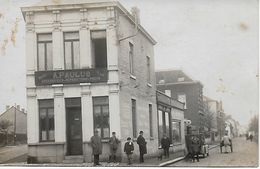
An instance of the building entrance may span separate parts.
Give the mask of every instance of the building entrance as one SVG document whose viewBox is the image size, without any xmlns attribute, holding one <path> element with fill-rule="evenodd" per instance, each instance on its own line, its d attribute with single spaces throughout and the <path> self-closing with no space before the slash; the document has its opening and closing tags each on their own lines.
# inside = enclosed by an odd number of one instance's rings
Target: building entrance
<svg viewBox="0 0 260 169">
<path fill-rule="evenodd" d="M 79 98 L 75 98 L 71 99 L 67 99 L 65 100 L 66 106 L 66 111 L 67 133 L 67 155 L 82 155 L 82 128 L 81 103 L 81 99 Z"/>
</svg>

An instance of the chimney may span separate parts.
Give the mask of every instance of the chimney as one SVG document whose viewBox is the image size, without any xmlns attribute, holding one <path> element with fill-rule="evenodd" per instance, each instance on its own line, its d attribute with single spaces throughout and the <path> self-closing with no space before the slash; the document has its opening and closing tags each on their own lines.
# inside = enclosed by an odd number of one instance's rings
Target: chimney
<svg viewBox="0 0 260 169">
<path fill-rule="evenodd" d="M 10 107 L 10 105 L 6 105 L 6 109 L 7 111 Z"/>
<path fill-rule="evenodd" d="M 17 105 L 16 109 L 17 107 L 17 110 L 21 111 L 20 110 L 20 105 Z"/>
<path fill-rule="evenodd" d="M 138 24 L 140 24 L 140 12 L 139 8 L 135 7 L 132 7 L 131 10 L 131 12 L 134 18 L 135 18 L 135 22 Z"/>
</svg>

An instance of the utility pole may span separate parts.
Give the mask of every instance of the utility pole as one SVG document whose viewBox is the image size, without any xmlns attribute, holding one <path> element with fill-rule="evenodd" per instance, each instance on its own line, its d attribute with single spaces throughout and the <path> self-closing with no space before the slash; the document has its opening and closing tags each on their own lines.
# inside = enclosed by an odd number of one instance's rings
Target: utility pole
<svg viewBox="0 0 260 169">
<path fill-rule="evenodd" d="M 14 146 L 16 142 L 16 107 L 17 109 L 16 104 L 15 102 L 15 106 L 14 119 L 14 127 L 13 140 Z"/>
</svg>

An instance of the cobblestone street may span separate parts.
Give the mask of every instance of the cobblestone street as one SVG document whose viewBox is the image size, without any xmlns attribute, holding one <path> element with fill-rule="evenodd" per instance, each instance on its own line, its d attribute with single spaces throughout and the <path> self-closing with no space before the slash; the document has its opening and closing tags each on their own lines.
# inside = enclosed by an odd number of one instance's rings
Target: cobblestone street
<svg viewBox="0 0 260 169">
<path fill-rule="evenodd" d="M 219 147 L 210 150 L 210 154 L 209 157 L 204 158 L 200 158 L 200 162 L 192 162 L 187 160 L 187 161 L 183 160 L 176 163 L 170 165 L 170 166 L 189 167 L 193 167 L 191 166 L 197 167 L 202 166 L 200 167 L 207 166 L 215 167 L 219 166 L 224 167 L 222 166 L 235 167 L 244 167 L 249 166 L 254 167 L 258 166 L 258 144 L 255 142 L 251 142 L 243 137 L 241 138 L 237 138 L 233 140 L 233 153 L 224 154 L 226 153 L 221 154 L 220 151 Z M 223 147 L 223 151 L 224 153 L 224 149 Z M 230 153 L 230 149 L 228 149 L 229 151 Z"/>
</svg>

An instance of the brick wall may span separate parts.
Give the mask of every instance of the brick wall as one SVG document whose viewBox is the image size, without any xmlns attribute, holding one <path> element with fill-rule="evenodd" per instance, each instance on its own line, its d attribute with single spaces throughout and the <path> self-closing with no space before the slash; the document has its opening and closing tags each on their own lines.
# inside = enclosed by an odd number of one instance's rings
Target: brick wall
<svg viewBox="0 0 260 169">
<path fill-rule="evenodd" d="M 137 131 L 144 130 L 144 136 L 147 142 L 148 156 L 152 156 L 156 154 L 158 150 L 158 136 L 157 121 L 156 92 L 155 77 L 154 68 L 153 45 L 142 33 L 138 32 L 136 36 L 124 40 L 119 42 L 119 67 L 120 89 L 120 108 L 121 137 L 124 141 L 128 137 L 133 137 L 132 122 L 132 116 L 131 99 L 136 99 L 137 125 Z M 130 23 L 128 19 L 125 18 L 121 15 L 119 15 L 119 30 L 118 34 L 120 38 L 126 37 L 135 34 L 134 25 Z M 129 60 L 129 41 L 134 45 L 134 77 L 131 77 L 130 71 Z M 153 138 L 150 138 L 149 117 L 149 104 L 152 104 L 153 111 L 152 114 L 153 121 L 152 125 L 153 129 Z M 151 61 L 150 65 L 151 79 L 150 84 L 147 83 L 147 56 L 149 56 Z M 135 141 L 134 146 L 135 144 L 134 158 L 138 158 L 139 150 L 138 146 Z"/>
</svg>

